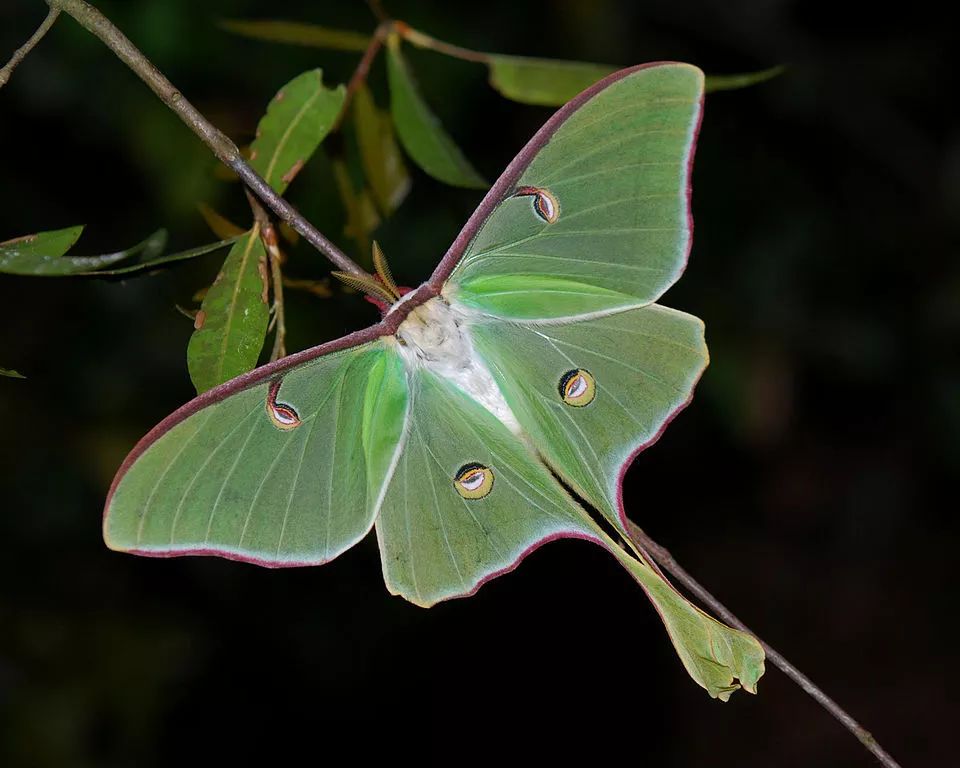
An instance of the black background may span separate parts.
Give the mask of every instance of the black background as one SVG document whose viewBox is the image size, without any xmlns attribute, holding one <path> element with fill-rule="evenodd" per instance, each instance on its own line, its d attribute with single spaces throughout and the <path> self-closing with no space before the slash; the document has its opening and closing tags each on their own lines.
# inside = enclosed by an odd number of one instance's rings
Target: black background
<svg viewBox="0 0 960 768">
<path fill-rule="evenodd" d="M 625 64 L 662 59 L 688 60 L 715 74 L 789 64 L 783 77 L 750 90 L 708 96 L 694 179 L 695 244 L 689 269 L 663 302 L 705 318 L 712 359 L 693 404 L 626 476 L 626 509 L 742 618 L 857 716 L 905 766 L 947 766 L 958 720 L 955 577 L 957 452 L 960 447 L 958 214 L 960 210 L 960 127 L 950 110 L 958 87 L 953 28 L 932 6 L 785 2 L 556 2 L 418 3 L 387 0 L 394 15 L 436 36 L 478 49 Z M 523 760 L 669 766 L 869 766 L 875 763 L 854 739 L 771 666 L 755 698 L 738 692 L 727 705 L 711 700 L 687 678 L 644 595 L 608 555 L 582 542 L 553 543 L 473 597 L 424 611 L 386 595 L 372 539 L 325 568 L 272 571 L 213 559 L 145 560 L 106 551 L 99 536 L 100 507 L 114 470 L 138 437 L 192 394 L 184 359 L 191 323 L 175 311 L 218 270 L 216 256 L 154 276 L 118 282 L 0 277 L 0 365 L 24 371 L 28 381 L 0 380 L 0 764 L 7 766 L 151 766 L 199 761 L 322 764 L 334 758 L 511 764 Z M 237 187 L 215 179 L 210 153 L 104 48 L 65 17 L 0 93 L 0 239 L 81 222 L 89 225 L 77 253 L 116 251 L 166 224 L 177 247 L 210 240 L 194 205 L 203 200 L 245 223 L 245 203 Z M 210 119 L 241 143 L 249 140 L 263 106 L 280 85 L 308 67 L 323 66 L 327 83 L 347 80 L 358 56 L 241 40 L 216 28 L 216 18 L 233 16 L 289 18 L 368 31 L 374 24 L 363 2 L 132 0 L 99 4 Z M 550 112 L 505 101 L 486 86 L 483 68 L 416 50 L 410 54 L 428 100 L 481 172 L 494 178 Z M 377 232 L 401 281 L 414 286 L 429 274 L 480 195 L 448 189 L 417 172 L 412 193 L 397 215 Z M 293 350 L 323 342 L 376 320 L 373 308 L 349 295 L 323 300 L 294 294 L 288 308 Z M 327 163 L 319 156 L 291 188 L 291 197 L 322 230 L 350 248 Z M 0 59 L 27 38 L 46 12 L 40 0 L 3 0 L 0 10 Z M 320 278 L 328 269 L 318 256 L 300 247 L 288 267 L 294 276 Z M 381 61 L 372 82 L 385 106 Z"/>
</svg>

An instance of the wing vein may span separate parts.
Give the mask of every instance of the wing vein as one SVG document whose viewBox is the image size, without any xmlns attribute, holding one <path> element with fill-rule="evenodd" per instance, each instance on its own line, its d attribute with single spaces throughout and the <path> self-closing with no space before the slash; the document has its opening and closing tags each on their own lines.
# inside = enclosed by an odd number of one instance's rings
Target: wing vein
<svg viewBox="0 0 960 768">
<path fill-rule="evenodd" d="M 158 479 L 148 498 L 139 522 L 136 542 L 139 546 L 147 516 L 156 493 L 172 467 L 179 459 L 187 447 L 202 430 L 210 419 L 212 415 L 212 410 L 197 428 L 195 432 L 186 439 L 183 444 L 170 461 Z"/>
<path fill-rule="evenodd" d="M 446 531 L 446 527 L 443 521 L 440 505 L 433 474 L 428 472 L 432 492 L 434 500 L 437 518 L 450 559 L 456 571 L 462 587 L 466 589 L 466 583 L 451 545 Z M 428 443 L 420 432 L 419 426 L 416 426 L 421 445 L 424 450 L 423 455 L 425 464 L 430 464 L 426 460 L 428 452 L 443 474 L 445 469 L 433 452 Z"/>
<path fill-rule="evenodd" d="M 248 414 L 238 421 L 234 427 L 224 436 L 215 449 L 209 452 L 206 458 L 194 474 L 190 482 L 182 494 L 171 523 L 170 540 L 170 545 L 174 545 L 176 526 L 182 512 L 184 502 L 199 478 L 215 455 L 221 450 L 226 443 L 237 431 L 241 426 L 247 422 L 250 418 L 260 407 L 259 403 Z"/>
</svg>

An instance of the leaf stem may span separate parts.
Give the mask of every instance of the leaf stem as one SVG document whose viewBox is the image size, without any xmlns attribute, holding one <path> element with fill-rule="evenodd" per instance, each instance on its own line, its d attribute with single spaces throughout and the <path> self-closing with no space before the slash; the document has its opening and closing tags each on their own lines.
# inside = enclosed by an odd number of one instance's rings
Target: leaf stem
<svg viewBox="0 0 960 768">
<path fill-rule="evenodd" d="M 277 244 L 276 231 L 271 224 L 270 229 L 263 232 L 263 238 L 267 247 L 271 270 L 271 280 L 274 299 L 273 304 L 275 327 L 274 343 L 269 361 L 273 362 L 286 355 L 285 338 L 286 334 L 283 289 L 283 278 L 281 268 L 281 254 Z"/>
<path fill-rule="evenodd" d="M 331 132 L 339 130 L 343 121 L 348 114 L 353 97 L 358 89 L 366 82 L 371 67 L 393 25 L 390 21 L 384 21 L 376 29 L 362 57 L 348 83 L 344 100 L 339 113 L 332 127 Z"/>
<path fill-rule="evenodd" d="M 241 179 L 263 202 L 341 270 L 360 276 L 370 277 L 366 272 L 320 232 L 269 186 L 267 182 L 245 161 L 236 145 L 224 134 L 207 120 L 133 44 L 124 34 L 94 7 L 83 0 L 46 0 L 51 9 L 64 11 L 105 44 L 152 89 L 157 96 L 207 145 L 222 162 L 233 170 Z"/>
<path fill-rule="evenodd" d="M 8 82 L 14 70 L 48 32 L 60 14 L 60 8 L 51 6 L 45 19 L 27 42 L 15 51 L 9 62 L 0 69 L 0 89 Z"/>
<path fill-rule="evenodd" d="M 767 658 L 845 727 L 887 768 L 900 768 L 899 764 L 882 747 L 871 734 L 805 675 L 778 652 L 753 632 L 716 598 L 694 579 L 673 557 L 669 550 L 653 540 L 638 526 L 628 520 L 629 532 L 635 543 L 651 557 L 678 582 L 684 586 L 727 624 L 753 635 L 762 646 Z"/>
<path fill-rule="evenodd" d="M 397 21 L 393 26 L 403 39 L 416 47 L 427 49 L 456 58 L 472 62 L 488 64 L 490 60 L 489 54 L 465 48 L 441 41 L 415 29 L 403 22 Z"/>
<path fill-rule="evenodd" d="M 385 10 L 380 0 L 365 0 L 370 10 L 380 23 L 389 21 L 389 15 Z"/>
<path fill-rule="evenodd" d="M 273 294 L 272 319 L 270 327 L 275 331 L 274 342 L 270 358 L 270 363 L 286 355 L 285 338 L 286 334 L 282 267 L 283 255 L 280 249 L 276 230 L 268 213 L 255 197 L 247 190 L 247 197 L 256 222 L 260 228 L 260 237 L 268 256 L 270 271 L 270 280 Z"/>
</svg>

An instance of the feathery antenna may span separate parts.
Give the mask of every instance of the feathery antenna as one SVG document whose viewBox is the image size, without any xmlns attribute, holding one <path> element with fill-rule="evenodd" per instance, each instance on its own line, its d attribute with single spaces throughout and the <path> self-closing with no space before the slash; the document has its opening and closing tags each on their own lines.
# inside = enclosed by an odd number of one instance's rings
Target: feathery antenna
<svg viewBox="0 0 960 768">
<path fill-rule="evenodd" d="M 385 286 L 394 296 L 394 300 L 400 299 L 400 292 L 392 276 L 392 274 L 383 252 L 378 242 L 374 240 L 372 246 L 372 254 L 374 267 L 377 275 Z"/>
</svg>

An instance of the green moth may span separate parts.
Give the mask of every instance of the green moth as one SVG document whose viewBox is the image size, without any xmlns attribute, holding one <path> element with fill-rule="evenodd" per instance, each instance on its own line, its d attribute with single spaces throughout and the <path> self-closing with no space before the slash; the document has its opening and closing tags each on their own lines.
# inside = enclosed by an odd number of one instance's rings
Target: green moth
<svg viewBox="0 0 960 768">
<path fill-rule="evenodd" d="M 703 74 L 691 65 L 662 63 L 617 71 L 570 101 L 541 128 L 492 187 L 427 282 L 401 297 L 378 255 L 379 285 L 367 287 L 385 299 L 383 320 L 370 328 L 276 361 L 210 390 L 163 420 L 131 451 L 113 482 L 105 507 L 104 536 L 110 548 L 148 556 L 215 555 L 271 567 L 326 564 L 376 528 L 387 589 L 421 606 L 472 594 L 487 581 L 516 567 L 530 551 L 555 538 L 582 538 L 604 547 L 624 565 L 654 603 L 686 669 L 711 695 L 726 700 L 738 686 L 752 692 L 763 671 L 763 652 L 754 638 L 717 622 L 684 599 L 631 541 L 621 498 L 621 477 L 636 454 L 656 440 L 670 419 L 687 404 L 708 359 L 701 320 L 654 303 L 682 273 L 691 244 L 689 197 L 691 162 L 702 109 Z M 591 506 L 609 524 L 602 528 L 567 489 Z"/>
</svg>

